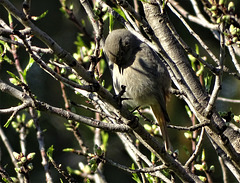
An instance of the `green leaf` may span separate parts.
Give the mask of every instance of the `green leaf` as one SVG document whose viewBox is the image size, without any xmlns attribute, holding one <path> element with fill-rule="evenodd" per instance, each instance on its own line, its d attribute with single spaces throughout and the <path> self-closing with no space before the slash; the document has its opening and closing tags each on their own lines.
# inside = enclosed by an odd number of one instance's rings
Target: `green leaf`
<svg viewBox="0 0 240 183">
<path fill-rule="evenodd" d="M 138 173 L 132 173 L 133 177 L 131 178 L 134 180 L 138 183 L 141 183 L 141 181 L 137 174 Z M 134 170 L 135 170 L 134 163 L 133 163 L 131 168 Z"/>
<path fill-rule="evenodd" d="M 74 43 L 77 47 L 81 47 L 85 46 L 85 44 L 82 38 L 82 35 L 79 33 L 77 36 L 77 41 L 74 42 Z"/>
<path fill-rule="evenodd" d="M 156 155 L 155 154 L 151 152 L 151 162 L 154 163 L 155 163 L 156 157 Z"/>
<path fill-rule="evenodd" d="M 192 117 L 192 113 L 190 109 L 186 104 L 185 107 L 185 108 L 189 117 L 191 118 Z"/>
<path fill-rule="evenodd" d="M 102 142 L 103 146 L 103 151 L 106 151 L 107 149 L 108 142 L 109 136 L 109 134 L 107 132 L 101 131 Z"/>
<path fill-rule="evenodd" d="M 79 176 L 83 173 L 79 170 L 77 170 L 70 168 L 72 167 L 67 166 L 69 167 L 66 167 L 67 170 L 70 175 L 72 174 L 79 175 Z"/>
<path fill-rule="evenodd" d="M 104 59 L 102 59 L 99 61 L 100 67 L 100 71 L 98 71 L 102 74 L 104 71 L 106 67 L 106 63 Z"/>
<path fill-rule="evenodd" d="M 67 148 L 63 149 L 63 152 L 74 152 L 74 149 L 72 148 Z"/>
<path fill-rule="evenodd" d="M 201 63 L 199 63 L 200 67 L 196 73 L 197 76 L 199 76 L 203 73 L 204 69 L 204 65 Z"/>
<path fill-rule="evenodd" d="M 47 153 L 47 155 L 50 160 L 54 158 L 51 157 L 53 157 L 53 153 L 54 149 L 53 144 L 52 146 L 48 148 Z"/>
<path fill-rule="evenodd" d="M 154 177 L 147 173 L 146 176 L 149 183 L 153 183 L 157 181 L 155 180 Z"/>
<path fill-rule="evenodd" d="M 7 54 L 7 50 L 11 50 L 11 49 L 7 43 L 1 40 L 0 41 L 0 63 L 4 61 L 6 61 L 10 64 L 13 64 L 13 61 L 12 60 L 8 58 L 6 52 Z"/>
<path fill-rule="evenodd" d="M 187 147 L 184 145 L 183 148 L 184 152 L 185 150 L 186 155 L 190 156 L 190 153 Z"/>
<path fill-rule="evenodd" d="M 13 114 L 15 113 L 13 113 L 8 120 L 4 125 L 5 128 L 7 128 L 10 124 L 15 115 Z"/>
<path fill-rule="evenodd" d="M 49 10 L 46 11 L 39 16 L 38 17 L 34 16 L 30 17 L 35 21 L 37 21 L 43 18 L 47 15 L 48 11 Z"/>
<path fill-rule="evenodd" d="M 213 76 L 209 76 L 208 73 L 206 77 L 204 77 L 204 84 L 207 92 L 209 92 L 211 87 L 212 77 Z"/>
<path fill-rule="evenodd" d="M 125 15 L 121 9 L 122 8 L 113 8 L 114 10 L 126 20 L 127 20 L 126 16 Z"/>
<path fill-rule="evenodd" d="M 13 22 L 12 16 L 9 12 L 8 15 L 9 24 L 10 26 Z"/>
<path fill-rule="evenodd" d="M 202 162 L 205 161 L 205 149 L 202 150 L 201 160 Z"/>
<path fill-rule="evenodd" d="M 13 78 L 10 78 L 10 82 L 15 85 L 18 85 L 22 83 L 19 77 L 18 77 L 13 73 L 9 71 L 6 72 Z"/>
<path fill-rule="evenodd" d="M 22 75 L 24 79 L 25 83 L 27 83 L 26 79 L 27 73 L 30 69 L 32 66 L 34 62 L 34 60 L 31 56 L 29 59 L 29 61 L 22 74 Z"/>
<path fill-rule="evenodd" d="M 114 18 L 112 14 L 111 13 L 107 13 L 109 14 L 109 31 L 112 32 L 114 23 Z"/>
</svg>

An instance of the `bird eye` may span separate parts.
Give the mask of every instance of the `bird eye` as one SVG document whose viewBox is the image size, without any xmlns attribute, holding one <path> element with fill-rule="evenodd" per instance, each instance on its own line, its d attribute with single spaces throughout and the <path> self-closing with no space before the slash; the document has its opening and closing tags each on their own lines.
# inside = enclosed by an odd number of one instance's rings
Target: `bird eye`
<svg viewBox="0 0 240 183">
<path fill-rule="evenodd" d="M 125 44 L 124 46 L 128 47 L 130 44 L 129 40 L 127 40 L 126 39 Z"/>
<path fill-rule="evenodd" d="M 123 42 L 125 44 L 122 46 L 126 47 L 129 47 L 130 45 L 130 38 L 128 37 L 126 37 Z"/>
</svg>

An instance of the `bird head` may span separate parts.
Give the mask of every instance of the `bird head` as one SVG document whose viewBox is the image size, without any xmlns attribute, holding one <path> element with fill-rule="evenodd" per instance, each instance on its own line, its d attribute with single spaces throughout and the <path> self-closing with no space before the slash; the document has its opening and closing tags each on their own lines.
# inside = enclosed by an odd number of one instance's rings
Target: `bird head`
<svg viewBox="0 0 240 183">
<path fill-rule="evenodd" d="M 124 70 L 123 69 L 132 64 L 134 57 L 133 51 L 136 47 L 138 45 L 139 41 L 134 35 L 127 30 L 123 29 L 119 29 L 112 31 L 108 36 L 105 42 L 105 46 L 104 48 L 105 52 L 108 57 L 110 61 L 118 65 L 120 73 Z"/>
</svg>

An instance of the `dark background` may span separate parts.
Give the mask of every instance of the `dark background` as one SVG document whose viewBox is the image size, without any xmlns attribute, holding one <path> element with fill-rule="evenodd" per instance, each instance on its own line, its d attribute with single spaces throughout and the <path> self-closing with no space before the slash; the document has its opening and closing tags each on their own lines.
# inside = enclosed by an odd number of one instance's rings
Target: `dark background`
<svg viewBox="0 0 240 183">
<path fill-rule="evenodd" d="M 38 16 L 48 10 L 47 16 L 35 24 L 49 35 L 63 48 L 72 53 L 76 52 L 76 47 L 74 44 L 79 30 L 58 10 L 61 6 L 58 0 L 42 0 L 40 1 L 32 1 L 32 5 L 31 9 L 32 15 Z M 74 155 L 70 153 L 62 152 L 62 149 L 70 147 L 79 148 L 78 145 L 71 132 L 65 130 L 65 126 L 66 120 L 57 116 L 42 112 L 40 119 L 41 128 L 46 131 L 44 133 L 46 149 L 54 144 L 54 157 L 57 162 L 77 169 L 80 161 L 86 162 L 84 158 Z M 30 69 L 27 80 L 32 92 L 36 95 L 38 99 L 58 107 L 64 107 L 64 103 L 60 91 L 60 84 L 50 76 L 40 69 L 38 65 L 34 63 L 34 66 Z M 41 159 L 36 138 L 35 129 L 30 129 L 27 139 L 27 153 L 36 152 L 36 157 L 33 162 L 34 169 L 31 173 L 31 178 L 32 182 L 42 182 L 45 180 L 44 173 L 41 163 Z M 173 95 L 168 105 L 168 110 L 172 125 L 190 126 L 191 122 L 185 111 L 185 102 L 178 99 Z M 122 144 L 114 133 L 109 133 L 109 141 L 107 157 L 127 166 L 131 166 L 131 161 L 124 149 Z M 179 160 L 184 163 L 188 157 L 184 149 L 187 148 L 190 152 L 191 144 L 183 135 L 183 131 L 169 130 L 171 140 L 175 149 L 179 149 Z M 224 74 L 222 89 L 220 96 L 231 98 L 240 98 L 239 86 L 240 82 Z M 200 48 L 200 56 L 208 56 L 206 53 L 175 16 L 170 13 L 169 15 L 172 22 L 180 35 L 187 44 L 193 48 L 198 44 Z M 206 136 L 203 145 L 206 151 L 207 162 L 216 166 L 216 172 L 212 175 L 214 182 L 222 182 L 222 175 L 217 156 Z M 133 182 L 131 175 L 107 164 L 106 163 L 104 171 L 108 182 Z M 199 26 L 193 23 L 189 23 L 214 53 L 219 56 L 219 44 L 210 31 Z M 6 170 L 14 177 L 12 164 L 3 142 L 0 139 L 1 155 L 1 164 L 6 165 Z M 19 152 L 20 150 L 18 134 L 10 126 L 3 129 L 12 144 L 14 151 Z M 74 13 L 81 19 L 85 19 L 88 32 L 92 32 L 91 24 L 87 20 L 86 15 L 78 0 L 73 0 L 74 6 Z M 83 137 L 91 152 L 92 151 L 93 141 L 92 142 L 93 133 L 91 129 L 83 125 L 80 125 L 80 130 Z M 10 96 L 0 92 L 0 108 L 6 108 L 12 106 L 16 106 L 19 102 Z M 229 111 L 230 109 L 236 114 L 240 114 L 239 104 L 224 103 L 219 101 L 216 108 L 220 111 Z M 0 78 L 8 83 L 8 77 L 7 70 L 16 73 L 10 65 L 4 62 L 0 66 Z M 28 56 L 23 48 L 18 51 L 22 67 L 24 68 L 28 62 Z M 79 103 L 85 103 L 86 99 L 76 95 L 70 90 L 66 90 L 70 99 Z M 188 8 L 190 12 L 193 12 L 190 1 L 180 0 L 181 5 Z M 0 6 L 0 17 L 7 21 L 7 11 Z M 6 115 L 0 114 L 0 122 L 3 127 L 10 115 Z M 82 109 L 78 109 L 77 113 L 86 115 L 93 116 L 94 114 Z M 51 170 L 54 178 L 54 182 L 59 182 L 59 176 L 53 168 Z M 12 0 L 11 2 L 20 10 L 22 1 Z M 106 69 L 105 77 L 107 83 L 111 83 L 108 70 Z M 226 62 L 229 67 L 233 68 L 230 57 L 227 56 Z M 106 37 L 108 30 L 107 26 L 104 26 L 104 34 Z M 237 9 L 239 9 L 240 2 L 236 0 L 235 3 Z M 20 22 L 14 21 L 18 27 L 21 27 Z M 115 26 L 119 27 L 118 22 L 115 22 Z M 50 59 L 44 57 L 45 60 Z"/>
</svg>

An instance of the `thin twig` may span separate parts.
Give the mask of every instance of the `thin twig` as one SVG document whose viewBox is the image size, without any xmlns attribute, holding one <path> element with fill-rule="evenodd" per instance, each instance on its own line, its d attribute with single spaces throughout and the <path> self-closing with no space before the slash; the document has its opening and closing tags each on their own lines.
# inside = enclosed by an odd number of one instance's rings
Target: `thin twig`
<svg viewBox="0 0 240 183">
<path fill-rule="evenodd" d="M 211 124 L 208 122 L 205 123 L 197 124 L 193 126 L 188 127 L 176 126 L 172 125 L 168 125 L 168 129 L 169 128 L 180 130 L 193 131 L 194 131 L 199 129 L 205 126 L 209 126 Z"/>
<path fill-rule="evenodd" d="M 196 34 L 186 21 L 185 21 L 181 15 L 182 14 L 180 14 L 175 10 L 171 4 L 168 4 L 169 7 L 174 14 L 180 19 L 191 35 L 193 35 L 193 36 L 207 52 L 214 61 L 216 64 L 217 62 L 218 66 L 220 61 L 217 58 L 209 48 L 199 36 L 200 35 Z M 203 63 L 205 66 L 206 64 L 205 62 L 205 64 Z"/>
<path fill-rule="evenodd" d="M 240 103 L 240 100 L 238 99 L 231 99 L 222 97 L 218 97 L 217 100 L 225 102 L 234 103 Z"/>
<path fill-rule="evenodd" d="M 21 100 L 24 102 L 28 103 L 29 107 L 34 107 L 39 110 L 47 111 L 58 115 L 63 117 L 69 120 L 73 120 L 81 122 L 87 125 L 103 129 L 109 131 L 123 132 L 127 132 L 131 131 L 131 128 L 124 124 L 111 124 L 102 122 L 89 117 L 85 117 L 66 110 L 52 106 L 48 104 L 41 101 L 35 100 L 28 96 L 24 95 L 24 93 L 5 83 L 1 80 L 0 81 L 0 90 L 3 92 L 8 93 Z"/>
<path fill-rule="evenodd" d="M 77 181 L 70 175 L 64 170 L 62 168 L 61 163 L 60 165 L 56 163 L 53 159 L 54 158 L 50 158 L 50 161 L 54 167 L 59 173 L 60 174 L 69 182 L 74 183 L 78 183 L 78 181 Z"/>
<path fill-rule="evenodd" d="M 128 167 L 121 164 L 115 162 L 109 159 L 105 158 L 101 158 L 102 161 L 105 161 L 113 166 L 114 166 L 127 172 L 132 173 L 141 173 L 139 172 L 146 173 L 150 173 L 162 170 L 167 168 L 167 166 L 165 165 L 161 165 L 153 167 L 147 167 L 140 169 L 132 169 Z"/>
<path fill-rule="evenodd" d="M 196 157 L 200 149 L 200 147 L 202 143 L 204 132 L 204 128 L 202 128 L 200 135 L 199 140 L 196 146 L 195 150 L 192 154 L 190 158 L 188 159 L 184 166 L 188 167 Z"/>
<path fill-rule="evenodd" d="M 219 161 L 222 171 L 223 179 L 223 183 L 228 183 L 229 181 L 228 180 L 227 173 L 227 169 L 222 158 L 220 157 L 218 157 Z"/>
<path fill-rule="evenodd" d="M 209 100 L 208 104 L 205 110 L 208 115 L 209 113 L 212 109 L 215 104 L 216 101 L 220 91 L 222 82 L 223 67 L 225 56 L 225 37 L 223 33 L 221 33 L 220 34 L 220 52 L 219 73 L 216 75 L 215 80 L 215 81 L 212 93 Z M 221 28 L 221 32 L 223 32 L 224 28 L 224 26 L 222 23 Z"/>
<path fill-rule="evenodd" d="M 30 17 L 30 12 L 31 4 L 31 0 L 24 0 L 23 5 L 22 3 L 23 9 L 23 11 L 27 17 Z"/>
<path fill-rule="evenodd" d="M 240 175 L 239 168 L 235 166 L 239 166 L 235 164 L 234 165 L 232 161 L 222 149 L 210 138 L 211 142 L 212 142 L 213 146 L 214 147 L 216 151 L 218 156 L 221 157 L 221 158 L 223 162 L 225 166 L 226 164 L 226 168 L 227 166 L 228 168 L 235 177 L 238 182 L 240 182 Z"/>
<path fill-rule="evenodd" d="M 117 117 L 112 116 L 114 115 L 109 115 L 103 112 L 99 111 L 98 110 L 84 105 L 75 103 L 76 102 L 71 101 L 71 104 L 77 106 L 77 107 L 81 107 L 82 108 L 93 112 L 98 113 L 103 117 L 111 118 L 115 120 L 118 120 Z"/>
<path fill-rule="evenodd" d="M 3 167 L 0 165 L 0 177 L 3 179 L 7 180 L 7 182 L 11 183 L 15 183 L 14 182 L 12 179 Z"/>
<path fill-rule="evenodd" d="M 45 173 L 46 182 L 52 183 L 53 182 L 52 177 L 50 171 L 50 167 L 48 161 L 47 155 L 46 152 L 44 139 L 43 132 L 41 128 L 39 123 L 39 119 L 37 115 L 35 110 L 31 107 L 30 106 L 29 111 L 31 116 L 34 122 L 34 123 L 36 130 L 36 134 L 39 146 L 39 150 L 41 155 L 42 161 L 42 165 L 44 169 Z"/>
<path fill-rule="evenodd" d="M 48 48 L 42 48 L 35 46 L 31 46 L 31 48 L 34 52 L 38 53 L 51 54 L 54 52 L 50 49 Z M 24 45 L 21 41 L 20 43 L 18 39 L 18 41 L 9 39 L 10 38 L 6 38 L 2 36 L 0 36 L 0 40 L 1 40 L 10 44 L 12 44 L 22 47 L 24 47 Z"/>
<path fill-rule="evenodd" d="M 169 0 L 169 1 L 171 4 L 173 6 L 186 18 L 192 22 L 193 22 L 202 26 L 211 30 L 216 30 L 218 29 L 218 25 L 212 24 L 205 19 L 202 15 L 202 14 L 195 10 L 197 17 L 192 15 L 182 7 L 179 4 L 179 3 L 174 0 Z"/>
<path fill-rule="evenodd" d="M 0 136 L 5 146 L 6 147 L 11 159 L 13 163 L 15 168 L 18 168 L 19 167 L 15 158 L 13 155 L 14 150 L 13 149 L 9 141 L 2 128 L 0 124 Z M 18 180 L 19 178 L 20 183 L 21 183 L 25 182 L 23 180 L 23 176 L 19 173 L 17 171 Z"/>
<path fill-rule="evenodd" d="M 236 57 L 234 49 L 232 46 L 228 46 L 228 49 L 230 54 L 232 58 L 233 65 L 234 65 L 239 75 L 240 73 L 240 65 Z"/>
<path fill-rule="evenodd" d="M 18 106 L 12 107 L 5 109 L 0 109 L 0 114 L 3 113 L 3 114 L 6 113 L 11 113 L 15 111 L 19 111 L 24 109 L 28 107 L 29 105 L 26 103 L 22 103 L 22 104 Z"/>
</svg>

